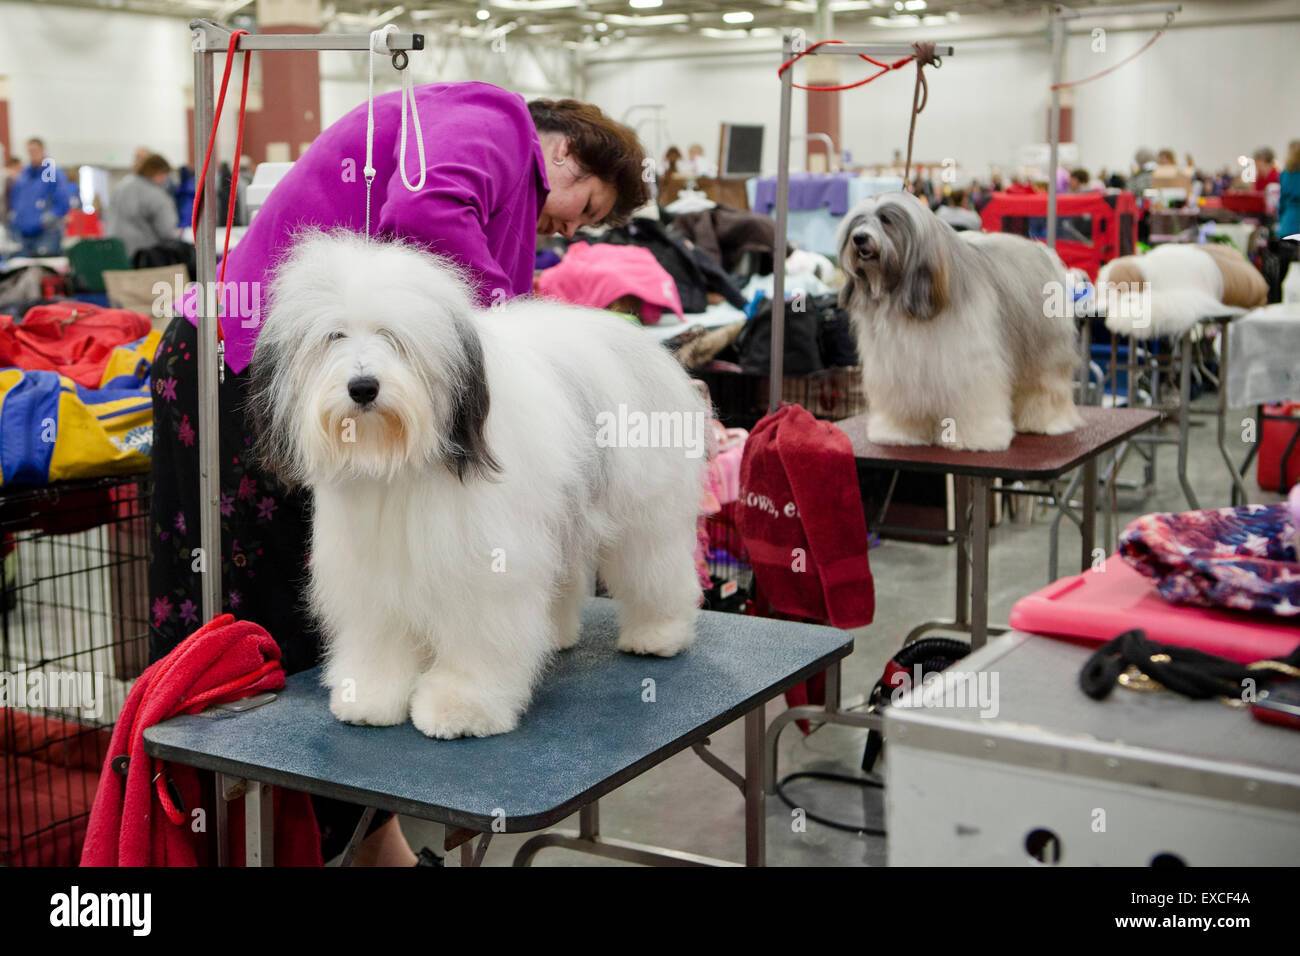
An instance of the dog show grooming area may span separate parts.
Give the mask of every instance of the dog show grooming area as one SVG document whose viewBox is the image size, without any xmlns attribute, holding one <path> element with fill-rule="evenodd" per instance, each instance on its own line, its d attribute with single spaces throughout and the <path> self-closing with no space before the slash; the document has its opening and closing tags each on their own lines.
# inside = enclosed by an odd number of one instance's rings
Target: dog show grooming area
<svg viewBox="0 0 1300 956">
<path fill-rule="evenodd" d="M 1193 930 L 1231 947 L 1282 921 L 1292 904 L 1275 868 L 1300 865 L 1300 14 L 1288 0 L 781 0 L 416 0 L 0 0 L 0 911 L 21 937 L 79 927 L 177 942 L 256 898 L 259 943 L 339 947 L 356 921 L 370 947 L 468 919 L 499 935 L 584 892 L 589 869 L 687 868 L 722 884 L 732 869 L 892 869 L 871 893 L 890 915 L 915 912 L 918 891 L 946 915 L 923 926 L 942 945 L 1013 898 L 1018 931 L 1112 944 L 1136 930 Z M 437 889 L 407 870 L 517 868 L 520 893 L 457 878 Z M 850 881 L 820 879 L 783 899 L 833 915 Z M 602 897 L 637 876 L 609 872 Z"/>
</svg>

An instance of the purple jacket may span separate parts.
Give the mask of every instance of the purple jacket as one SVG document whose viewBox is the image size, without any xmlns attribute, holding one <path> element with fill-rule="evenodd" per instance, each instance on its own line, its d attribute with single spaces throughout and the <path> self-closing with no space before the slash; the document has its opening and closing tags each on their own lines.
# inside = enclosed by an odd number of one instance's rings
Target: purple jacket
<svg viewBox="0 0 1300 956">
<path fill-rule="evenodd" d="M 523 97 L 483 82 L 423 84 L 415 87 L 427 167 L 425 186 L 414 194 L 406 189 L 399 172 L 400 92 L 385 93 L 374 99 L 373 164 L 376 170 L 371 196 L 371 235 L 416 241 L 431 251 L 452 258 L 469 271 L 482 304 L 531 293 L 538 218 L 549 187 L 539 138 Z M 272 267 L 291 245 L 295 231 L 305 227 L 343 227 L 365 234 L 365 143 L 367 106 L 364 102 L 320 134 L 268 198 L 229 257 L 226 283 L 261 283 L 256 296 L 246 284 L 225 292 L 226 316 L 222 320 L 228 366 L 238 374 L 250 363 Z M 413 184 L 419 181 L 418 154 L 408 112 L 407 177 Z M 217 246 L 223 242 L 225 209 L 218 210 Z M 194 322 L 193 294 L 186 299 L 185 314 Z"/>
</svg>

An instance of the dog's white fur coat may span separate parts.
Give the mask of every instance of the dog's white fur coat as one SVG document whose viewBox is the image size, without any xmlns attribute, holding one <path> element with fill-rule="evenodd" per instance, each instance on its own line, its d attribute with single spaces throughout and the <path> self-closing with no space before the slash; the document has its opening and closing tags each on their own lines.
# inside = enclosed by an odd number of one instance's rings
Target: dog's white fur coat
<svg viewBox="0 0 1300 956">
<path fill-rule="evenodd" d="M 957 233 L 912 195 L 891 192 L 866 199 L 851 210 L 840 227 L 837 245 L 845 280 L 839 300 L 849 312 L 856 331 L 867 402 L 868 439 L 883 445 L 933 445 L 972 450 L 1007 449 L 1016 431 L 1061 435 L 1082 424 L 1073 402 L 1073 376 L 1078 360 L 1073 323 L 1069 315 L 1050 315 L 1044 302 L 1064 288 L 1065 270 L 1058 257 L 1041 244 L 1006 234 Z"/>
<path fill-rule="evenodd" d="M 474 310 L 464 278 L 449 264 L 408 245 L 373 242 L 348 234 L 311 234 L 298 243 L 274 276 L 269 307 L 253 359 L 255 413 L 264 463 L 289 483 L 307 485 L 314 491 L 310 602 L 327 635 L 325 679 L 337 718 L 355 724 L 392 725 L 408 718 L 425 734 L 445 738 L 496 734 L 514 729 L 551 654 L 578 641 L 581 609 L 597 571 L 622 608 L 621 651 L 670 656 L 691 644 L 700 592 L 693 558 L 704 457 L 679 447 L 600 447 L 597 417 L 618 407 L 708 417 L 705 404 L 675 360 L 643 332 L 607 313 L 536 301 L 519 301 L 483 311 Z M 372 401 L 360 405 L 352 389 L 369 378 L 379 389 Z"/>
<path fill-rule="evenodd" d="M 1217 261 L 1196 245 L 1171 243 L 1158 246 L 1141 256 L 1126 257 L 1100 267 L 1097 284 L 1099 301 L 1105 301 L 1106 290 L 1112 281 L 1112 270 L 1123 263 L 1128 271 L 1136 269 L 1146 287 L 1149 310 L 1120 310 L 1105 317 L 1105 324 L 1111 331 L 1144 339 L 1170 335 L 1181 336 L 1202 318 L 1223 312 L 1224 278 Z"/>
</svg>

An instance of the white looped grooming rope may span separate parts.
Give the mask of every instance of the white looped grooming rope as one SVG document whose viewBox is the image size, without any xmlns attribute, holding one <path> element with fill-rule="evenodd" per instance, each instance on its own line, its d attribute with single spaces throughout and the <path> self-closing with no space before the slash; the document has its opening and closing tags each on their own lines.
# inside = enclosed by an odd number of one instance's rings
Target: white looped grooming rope
<svg viewBox="0 0 1300 956">
<path fill-rule="evenodd" d="M 414 81 L 408 67 L 401 70 L 402 76 L 400 119 L 399 169 L 404 186 L 412 193 L 424 188 L 426 175 L 424 146 L 414 91 Z M 388 47 L 388 37 L 397 32 L 397 27 L 390 23 L 383 28 L 370 33 L 370 48 L 368 60 L 368 103 L 366 137 L 366 156 L 363 171 L 366 184 L 366 237 L 370 238 L 371 214 L 371 190 L 376 171 L 373 166 L 374 103 L 374 55 L 394 56 L 393 52 Z M 419 181 L 412 184 L 406 172 L 407 124 L 406 115 L 408 100 L 412 119 L 419 162 Z"/>
</svg>

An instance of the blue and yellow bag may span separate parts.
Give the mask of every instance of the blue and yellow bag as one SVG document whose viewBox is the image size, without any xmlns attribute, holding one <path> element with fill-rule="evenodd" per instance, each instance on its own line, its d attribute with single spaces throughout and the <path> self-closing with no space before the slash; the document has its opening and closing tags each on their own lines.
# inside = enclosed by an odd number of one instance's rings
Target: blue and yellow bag
<svg viewBox="0 0 1300 956">
<path fill-rule="evenodd" d="M 11 367 L 0 370 L 0 486 L 23 484 L 45 485 L 57 481 L 141 472 L 149 470 L 152 444 L 151 364 L 162 334 L 156 330 L 137 341 L 115 348 L 107 363 L 98 389 L 86 389 L 67 377 L 51 371 L 34 371 Z"/>
</svg>

